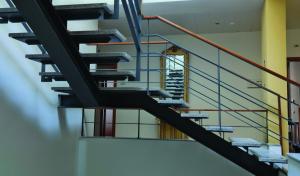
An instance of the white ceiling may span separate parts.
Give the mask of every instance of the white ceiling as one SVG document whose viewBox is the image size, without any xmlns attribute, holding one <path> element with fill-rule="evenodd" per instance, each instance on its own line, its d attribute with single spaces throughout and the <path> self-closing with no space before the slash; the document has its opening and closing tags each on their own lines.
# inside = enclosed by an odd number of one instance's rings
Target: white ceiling
<svg viewBox="0 0 300 176">
<path fill-rule="evenodd" d="M 143 3 L 143 15 L 159 15 L 177 23 L 197 33 L 216 33 L 235 32 L 258 31 L 261 27 L 261 16 L 264 0 L 187 0 L 183 1 L 150 3 Z M 300 0 L 288 0 L 288 28 L 300 28 Z M 130 34 L 123 10 L 121 10 L 121 18 L 118 20 L 110 20 L 102 22 L 103 28 L 118 28 L 123 33 L 127 35 Z M 150 29 L 152 33 L 169 34 L 180 34 L 180 32 L 174 29 L 156 21 L 150 21 L 151 27 Z M 143 29 L 146 30 L 146 23 L 144 20 Z M 219 26 L 215 24 L 219 22 Z"/>
</svg>

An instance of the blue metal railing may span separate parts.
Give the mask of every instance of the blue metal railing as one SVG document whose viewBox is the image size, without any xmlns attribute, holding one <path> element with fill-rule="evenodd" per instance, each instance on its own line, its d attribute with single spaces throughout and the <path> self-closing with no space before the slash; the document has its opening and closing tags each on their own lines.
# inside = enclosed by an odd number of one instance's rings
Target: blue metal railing
<svg viewBox="0 0 300 176">
<path fill-rule="evenodd" d="M 124 10 L 128 23 L 131 33 L 135 45 L 136 51 L 136 80 L 140 80 L 141 56 L 142 51 L 141 44 L 141 38 L 142 34 L 141 25 L 142 16 L 141 11 L 141 0 L 122 0 L 122 2 Z"/>
</svg>

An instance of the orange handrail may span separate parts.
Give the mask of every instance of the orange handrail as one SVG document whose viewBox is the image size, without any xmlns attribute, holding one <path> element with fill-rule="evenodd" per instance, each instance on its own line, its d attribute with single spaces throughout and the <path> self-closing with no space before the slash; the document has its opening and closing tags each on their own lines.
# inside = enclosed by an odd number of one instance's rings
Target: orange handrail
<svg viewBox="0 0 300 176">
<path fill-rule="evenodd" d="M 297 86 L 300 87 L 300 83 L 299 83 L 284 76 L 276 72 L 261 65 L 256 63 L 245 57 L 220 45 L 211 41 L 206 38 L 187 29 L 175 23 L 160 16 L 144 16 L 143 19 L 150 20 L 154 20 L 156 19 L 161 21 L 169 25 L 174 27 L 183 32 L 190 35 L 191 36 L 204 42 L 221 50 L 237 58 L 262 70 L 271 74 L 276 77 L 286 81 L 287 82 Z"/>
</svg>

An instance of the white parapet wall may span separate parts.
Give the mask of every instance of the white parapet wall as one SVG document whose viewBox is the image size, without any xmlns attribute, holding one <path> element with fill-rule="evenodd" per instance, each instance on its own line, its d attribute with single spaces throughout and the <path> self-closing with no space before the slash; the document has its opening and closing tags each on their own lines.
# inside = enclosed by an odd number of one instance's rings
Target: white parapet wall
<svg viewBox="0 0 300 176">
<path fill-rule="evenodd" d="M 288 156 L 288 176 L 299 176 L 300 174 L 300 154 L 293 153 L 289 153 Z"/>
<path fill-rule="evenodd" d="M 233 163 L 200 144 L 193 141 L 172 141 L 150 140 L 124 139 L 108 138 L 83 138 L 79 140 L 78 157 L 78 169 L 77 176 L 121 176 L 184 176 L 194 176 L 198 175 L 209 176 L 250 176 L 251 174 Z"/>
</svg>

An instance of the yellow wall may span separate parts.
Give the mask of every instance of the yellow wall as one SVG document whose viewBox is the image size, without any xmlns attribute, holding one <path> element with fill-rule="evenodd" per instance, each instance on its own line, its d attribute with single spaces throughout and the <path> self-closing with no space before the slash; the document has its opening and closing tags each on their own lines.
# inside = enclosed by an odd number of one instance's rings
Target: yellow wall
<svg viewBox="0 0 300 176">
<path fill-rule="evenodd" d="M 265 0 L 262 19 L 262 58 L 264 59 L 264 63 L 266 67 L 275 71 L 282 75 L 287 75 L 286 55 L 286 0 Z M 266 87 L 271 89 L 278 93 L 284 97 L 287 97 L 287 83 L 264 72 L 263 77 L 263 81 Z M 268 128 L 270 129 L 268 139 L 269 143 L 279 143 L 278 141 L 271 137 L 272 133 L 271 130 L 279 134 L 279 127 L 269 122 Z M 269 93 L 265 93 L 264 97 L 268 103 L 276 107 L 278 106 L 278 102 L 277 97 Z M 282 119 L 282 133 L 283 137 L 288 138 L 288 125 L 286 121 Z M 281 101 L 282 115 L 287 118 L 287 103 L 283 100 Z M 288 141 L 283 140 L 283 152 L 286 153 L 288 152 Z M 269 119 L 275 121 L 279 123 L 278 116 L 270 114 Z"/>
</svg>

